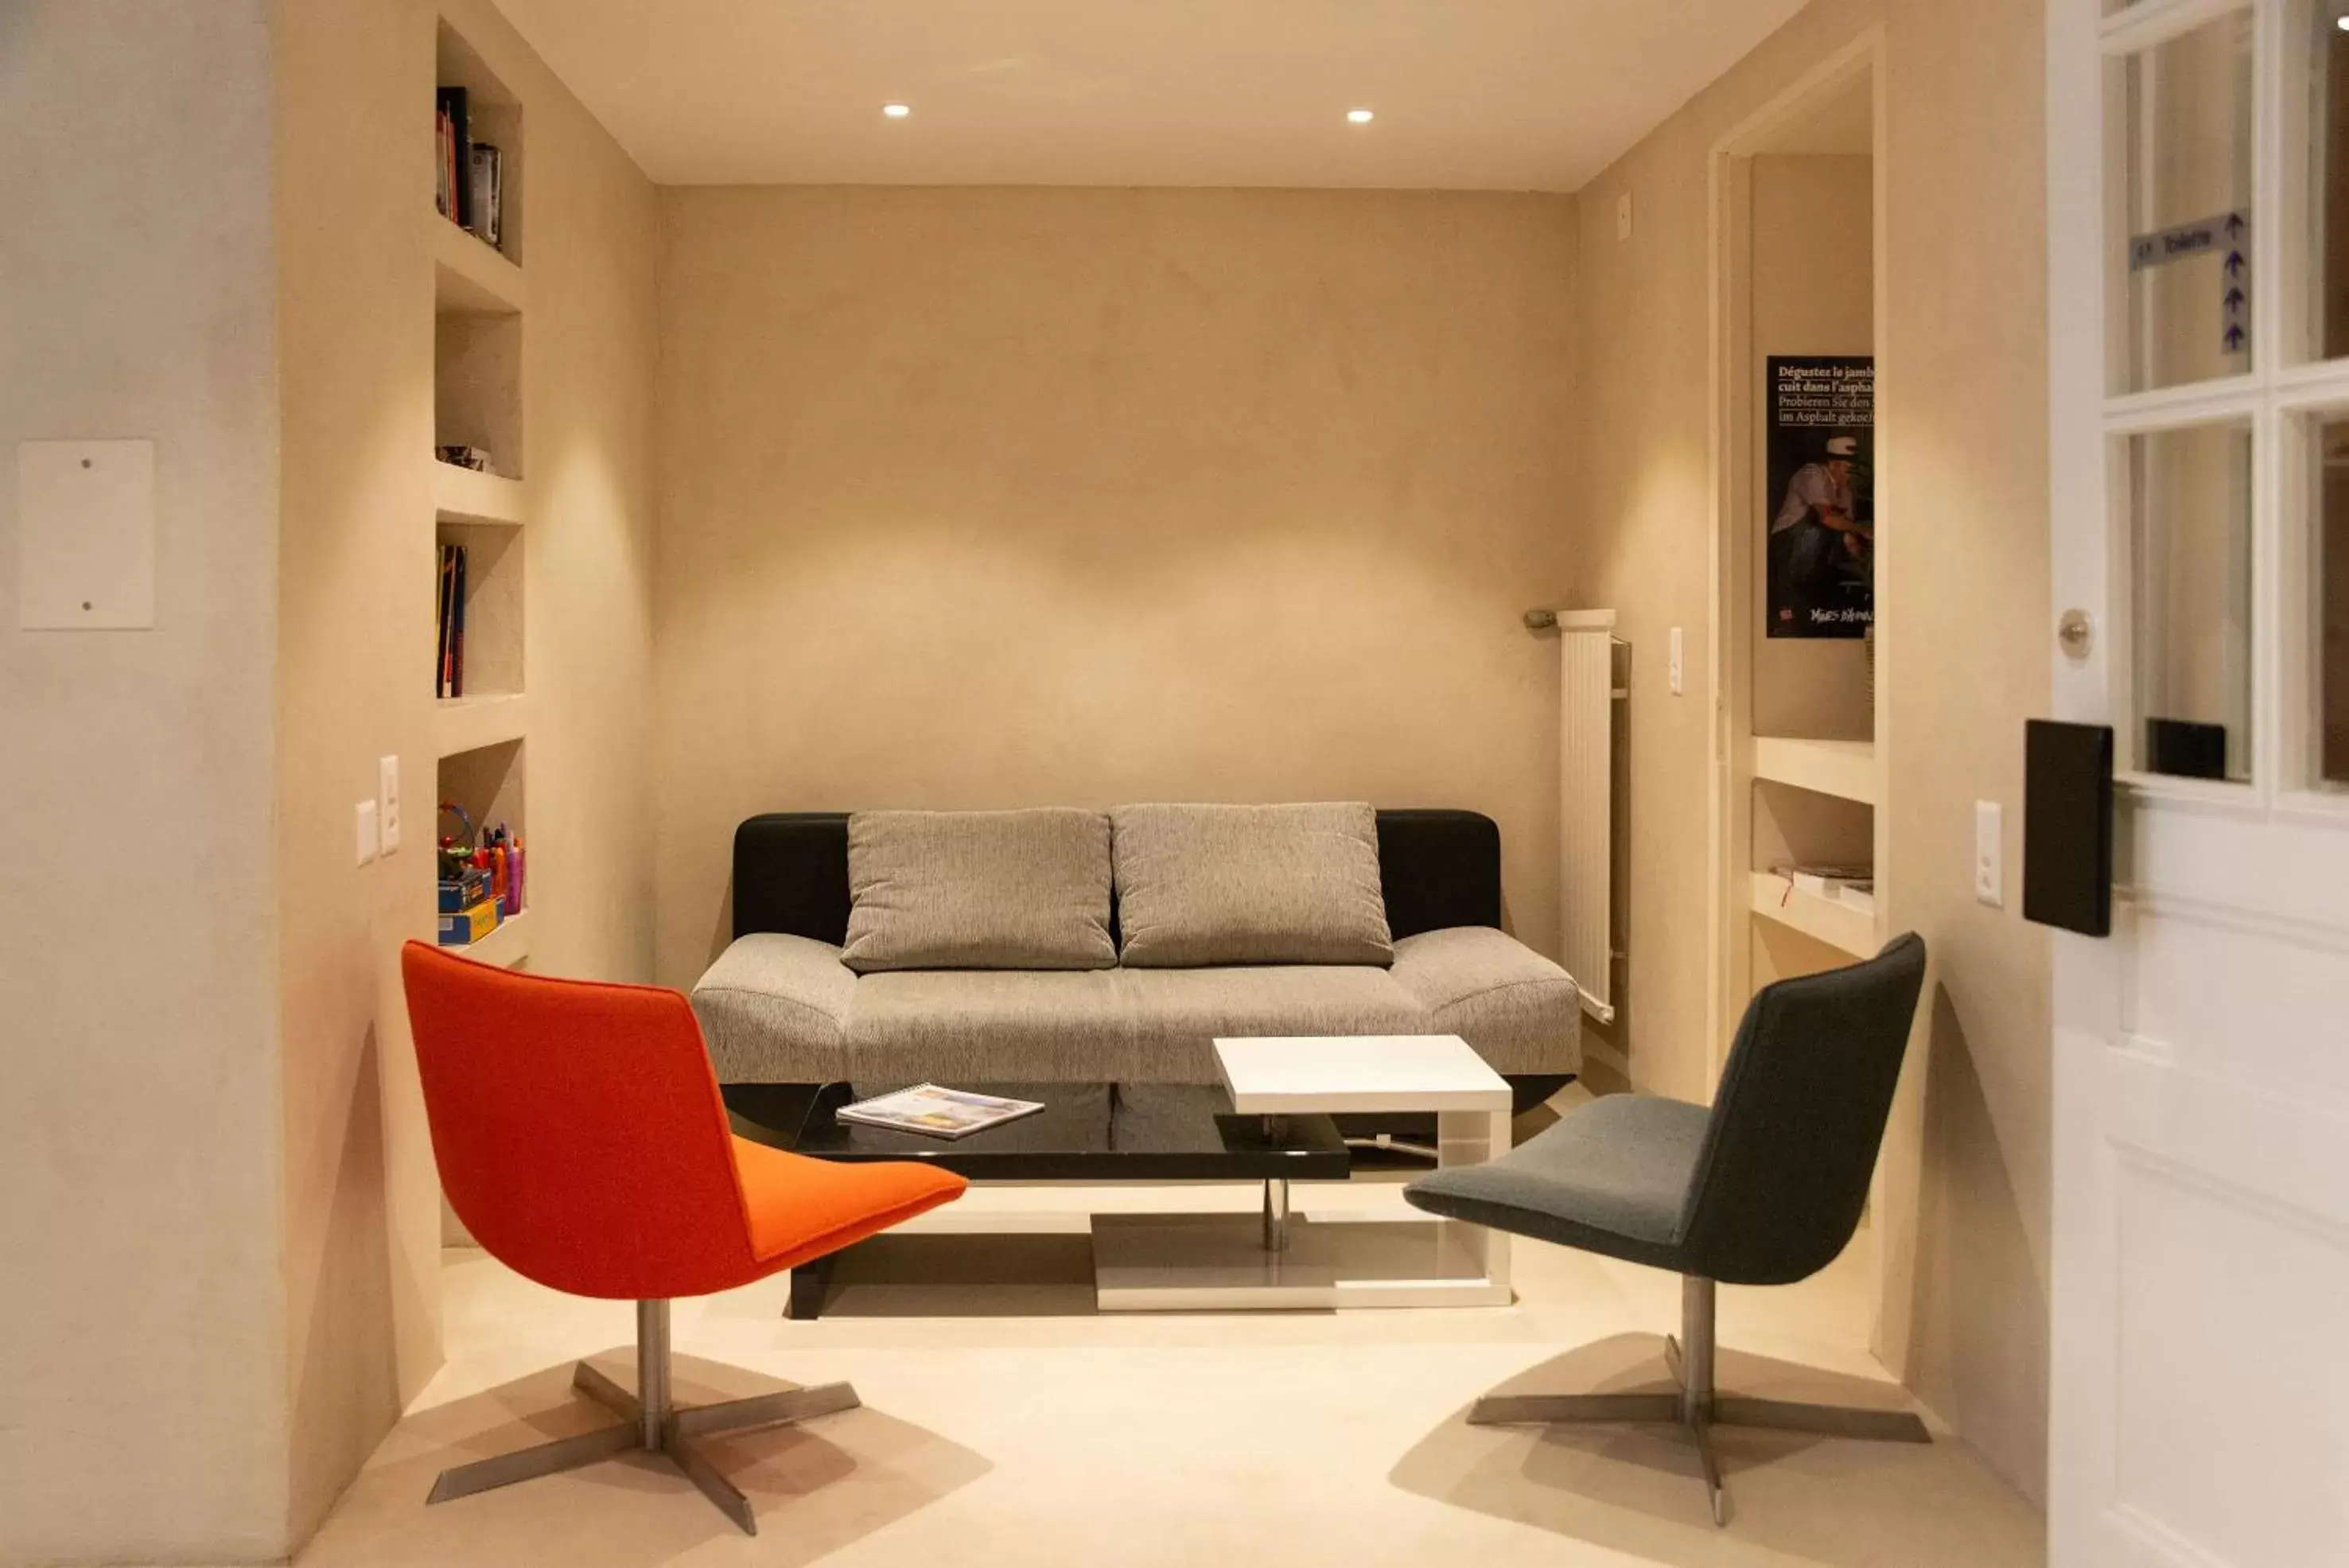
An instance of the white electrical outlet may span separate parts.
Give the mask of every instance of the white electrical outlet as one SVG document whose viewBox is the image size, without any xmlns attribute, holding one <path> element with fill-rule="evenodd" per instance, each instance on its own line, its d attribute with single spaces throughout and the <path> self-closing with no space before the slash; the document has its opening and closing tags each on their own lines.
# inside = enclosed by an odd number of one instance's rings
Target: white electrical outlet
<svg viewBox="0 0 2349 1568">
<path fill-rule="evenodd" d="M 1670 691 L 1676 696 L 1683 694 L 1685 686 L 1684 654 L 1684 633 L 1681 627 L 1671 628 L 1669 642 L 1668 674 Z"/>
<path fill-rule="evenodd" d="M 1619 196 L 1617 206 L 1617 235 L 1619 242 L 1629 241 L 1633 235 L 1633 208 L 1632 196 L 1628 191 Z"/>
<path fill-rule="evenodd" d="M 380 850 L 385 856 L 393 853 L 399 847 L 401 836 L 401 821 L 398 760 L 395 754 L 379 759 L 378 791 L 378 800 L 380 822 Z"/>
<path fill-rule="evenodd" d="M 1979 902 L 1993 908 L 2002 908 L 2002 807 L 1998 802 L 1978 801 L 1975 807 L 1974 883 L 1975 895 Z"/>
<path fill-rule="evenodd" d="M 377 800 L 366 799 L 357 803 L 356 828 L 357 832 L 357 865 L 363 866 L 372 863 L 378 857 L 380 844 Z"/>
</svg>

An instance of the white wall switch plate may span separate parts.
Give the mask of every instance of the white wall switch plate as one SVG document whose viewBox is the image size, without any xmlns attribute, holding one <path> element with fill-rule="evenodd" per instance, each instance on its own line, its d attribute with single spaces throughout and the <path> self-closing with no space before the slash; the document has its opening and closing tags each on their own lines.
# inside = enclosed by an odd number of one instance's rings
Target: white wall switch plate
<svg viewBox="0 0 2349 1568">
<path fill-rule="evenodd" d="M 1682 628 L 1675 627 L 1671 629 L 1669 642 L 1668 676 L 1671 693 L 1676 696 L 1684 694 L 1685 685 L 1684 651 L 1684 635 Z"/>
<path fill-rule="evenodd" d="M 356 810 L 357 843 L 357 865 L 363 866 L 372 863 L 378 857 L 380 844 L 377 802 L 371 798 L 357 802 Z"/>
<path fill-rule="evenodd" d="M 18 503 L 20 628 L 32 630 L 150 628 L 154 625 L 155 583 L 154 447 L 150 441 L 27 441 L 18 446 Z"/>
<path fill-rule="evenodd" d="M 380 849 L 383 854 L 391 854 L 399 847 L 401 825 L 398 760 L 395 754 L 380 758 L 378 802 L 379 810 Z"/>
<path fill-rule="evenodd" d="M 1628 191 L 1619 196 L 1616 212 L 1617 217 L 1617 237 L 1619 243 L 1632 238 L 1633 227 L 1633 206 L 1632 196 Z"/>
<path fill-rule="evenodd" d="M 2002 908 L 2002 807 L 1998 802 L 1978 801 L 1975 807 L 1974 883 L 1975 897 L 1981 903 L 1994 908 Z"/>
</svg>

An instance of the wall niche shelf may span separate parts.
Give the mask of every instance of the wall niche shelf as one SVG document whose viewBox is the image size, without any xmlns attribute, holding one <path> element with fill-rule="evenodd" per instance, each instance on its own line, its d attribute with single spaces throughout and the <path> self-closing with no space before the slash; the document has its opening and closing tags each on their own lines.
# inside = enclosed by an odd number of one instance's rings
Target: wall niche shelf
<svg viewBox="0 0 2349 1568">
<path fill-rule="evenodd" d="M 440 314 L 518 315 L 524 309 L 525 293 L 523 269 L 498 251 L 451 221 L 428 209 L 427 216 L 432 226 L 436 308 Z"/>
<path fill-rule="evenodd" d="M 502 968 L 511 968 L 526 961 L 529 955 L 531 933 L 530 912 L 526 909 L 521 913 L 506 918 L 493 932 L 477 942 L 443 950 L 476 961 Z"/>
<path fill-rule="evenodd" d="M 1787 878 L 1764 870 L 1752 873 L 1752 909 L 1756 915 L 1776 921 L 1843 953 L 1860 958 L 1873 957 L 1878 949 L 1875 914 L 1830 898 L 1794 887 Z"/>
<path fill-rule="evenodd" d="M 523 484 L 518 481 L 437 461 L 433 463 L 432 486 L 437 517 L 443 523 L 508 526 L 520 526 L 524 522 Z"/>
<path fill-rule="evenodd" d="M 461 680 L 453 691 L 437 699 L 443 701 L 516 694 L 524 690 L 525 553 L 523 532 L 512 526 L 440 522 L 435 525 L 436 545 L 463 551 Z"/>
<path fill-rule="evenodd" d="M 527 733 L 525 699 L 521 692 L 500 692 L 437 701 L 434 713 L 436 756 L 443 759 L 521 740 Z"/>
<path fill-rule="evenodd" d="M 1754 777 L 1870 805 L 1877 804 L 1881 791 L 1874 744 L 1864 741 L 1827 741 L 1758 735 L 1753 741 Z"/>
<path fill-rule="evenodd" d="M 525 849 L 525 898 L 534 889 L 526 799 L 530 713 L 523 659 L 527 566 L 523 353 L 527 291 L 523 268 L 524 106 L 471 41 L 443 20 L 437 34 L 436 89 L 462 88 L 468 140 L 499 149 L 502 185 L 495 244 L 429 206 L 417 220 L 429 223 L 433 334 L 434 449 L 416 454 L 429 468 L 437 597 L 443 583 L 438 557 L 450 545 L 463 549 L 461 696 L 434 698 L 431 719 L 437 791 L 434 801 L 461 806 L 479 836 L 504 826 Z M 477 961 L 510 969 L 530 960 L 536 919 L 527 908 L 477 942 L 447 950 Z M 470 446 L 488 453 L 486 472 L 440 461 L 438 447 Z M 457 831 L 456 819 L 436 813 L 435 836 Z"/>
</svg>

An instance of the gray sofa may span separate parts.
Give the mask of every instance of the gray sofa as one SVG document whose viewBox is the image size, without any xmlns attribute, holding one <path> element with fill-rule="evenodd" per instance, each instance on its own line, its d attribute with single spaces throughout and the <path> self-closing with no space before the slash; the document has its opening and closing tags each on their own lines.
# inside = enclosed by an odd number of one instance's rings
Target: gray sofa
<svg viewBox="0 0 2349 1568">
<path fill-rule="evenodd" d="M 942 816 L 913 824 L 927 838 L 887 862 L 882 823 L 851 851 L 850 818 L 835 814 L 768 815 L 742 824 L 735 845 L 734 939 L 691 992 L 719 1077 L 725 1084 L 1089 1083 L 1216 1083 L 1215 1036 L 1455 1033 L 1504 1075 L 1551 1089 L 1579 1070 L 1579 991 L 1568 973 L 1500 929 L 1498 834 L 1489 818 L 1464 812 L 1371 812 L 1368 807 L 1123 808 L 1116 888 L 1085 846 L 1014 845 L 993 868 L 967 852 L 957 824 Z M 1247 839 L 1228 840 L 1218 860 L 1185 860 L 1186 817 L 1148 841 L 1144 812 L 1314 812 L 1293 866 Z M 1067 903 L 1031 919 L 1008 946 L 992 932 L 885 929 L 891 898 L 916 923 L 952 900 L 953 878 L 1022 882 L 1017 903 Z M 1261 950 L 1364 961 L 1188 961 Z M 988 901 L 928 919 L 933 928 L 987 919 Z M 1034 895 L 1021 880 L 1040 859 L 1060 886 Z M 1221 882 L 1225 867 L 1257 888 L 1194 889 L 1189 881 Z M 969 967 L 978 962 L 1087 964 L 1093 967 Z M 1319 903 L 1346 910 L 1330 932 Z M 1154 861 L 1133 846 L 1172 841 Z M 940 953 L 967 967 L 924 967 Z M 1203 864 L 1217 874 L 1186 877 L 1185 867 Z M 880 968 L 854 967 L 886 948 Z"/>
</svg>

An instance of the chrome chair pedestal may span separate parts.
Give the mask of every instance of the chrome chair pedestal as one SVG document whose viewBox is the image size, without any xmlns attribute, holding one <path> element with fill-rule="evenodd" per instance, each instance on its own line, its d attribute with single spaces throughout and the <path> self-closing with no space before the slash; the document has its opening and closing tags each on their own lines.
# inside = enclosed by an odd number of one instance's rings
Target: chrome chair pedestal
<svg viewBox="0 0 2349 1568">
<path fill-rule="evenodd" d="M 747 1535 L 758 1533 L 750 1501 L 688 1438 L 791 1423 L 854 1407 L 861 1403 L 852 1386 L 843 1383 L 789 1390 L 705 1406 L 677 1407 L 672 1397 L 668 1302 L 637 1303 L 638 1394 L 632 1394 L 584 1360 L 575 1366 L 572 1387 L 619 1417 L 621 1424 L 448 1469 L 440 1474 L 427 1501 L 430 1505 L 570 1469 L 634 1450 L 657 1453 L 678 1470 Z"/>
<path fill-rule="evenodd" d="M 1911 1412 L 1817 1405 L 1721 1395 L 1714 1388 L 1714 1281 L 1684 1275 L 1682 1336 L 1666 1341 L 1666 1359 L 1679 1390 L 1554 1396 L 1491 1396 L 1478 1400 L 1467 1417 L 1471 1425 L 1642 1423 L 1675 1426 L 1697 1451 L 1708 1488 L 1713 1519 L 1718 1527 L 1728 1522 L 1727 1495 L 1711 1430 L 1721 1426 L 1754 1428 L 1866 1440 L 1928 1443 L 1931 1436 L 1920 1418 Z"/>
</svg>

